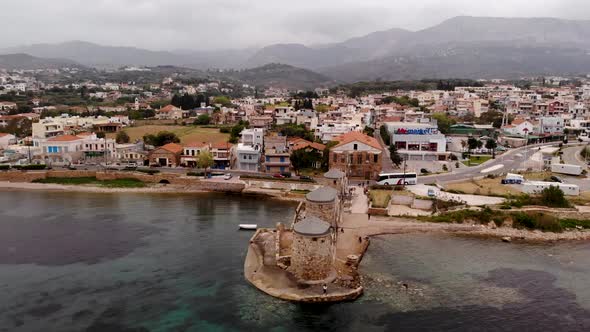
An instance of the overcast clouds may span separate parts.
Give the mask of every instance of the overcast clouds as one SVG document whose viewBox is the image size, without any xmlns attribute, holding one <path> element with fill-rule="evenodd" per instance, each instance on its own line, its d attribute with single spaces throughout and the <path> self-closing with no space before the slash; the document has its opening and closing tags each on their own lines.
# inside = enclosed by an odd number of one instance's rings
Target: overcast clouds
<svg viewBox="0 0 590 332">
<path fill-rule="evenodd" d="M 298 0 L 287 1 L 277 0 L 178 0 L 0 0 L 0 48 L 33 43 L 81 40 L 110 45 L 136 46 L 153 49 L 204 48 L 238 48 L 276 43 L 302 43 L 307 44 L 339 41 L 371 32 L 397 27 L 415 30 L 431 26 L 451 17 L 459 15 L 519 17 L 555 17 L 575 19 L 590 19 L 590 1 L 584 0 L 416 0 Z"/>
</svg>

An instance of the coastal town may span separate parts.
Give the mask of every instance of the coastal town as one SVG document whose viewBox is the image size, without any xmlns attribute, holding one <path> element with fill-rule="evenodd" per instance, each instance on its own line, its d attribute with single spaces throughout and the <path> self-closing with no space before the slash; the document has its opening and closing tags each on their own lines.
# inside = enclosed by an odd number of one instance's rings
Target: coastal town
<svg viewBox="0 0 590 332">
<path fill-rule="evenodd" d="M 582 78 L 542 77 L 514 85 L 502 80 L 478 81 L 435 81 L 430 89 L 415 90 L 410 87 L 390 89 L 384 84 L 377 93 L 357 87 L 337 86 L 330 89 L 319 87 L 312 91 L 291 91 L 272 86 L 260 91 L 249 86 L 234 97 L 231 83 L 221 81 L 191 84 L 166 76 L 161 82 L 140 85 L 133 82 L 102 82 L 86 81 L 63 83 L 46 83 L 39 79 L 40 71 L 2 71 L 0 75 L 0 147 L 4 166 L 44 165 L 50 168 L 150 168 L 165 172 L 181 172 L 197 169 L 214 171 L 218 174 L 245 173 L 278 178 L 308 176 L 337 167 L 353 178 L 377 182 L 382 174 L 403 171 L 421 176 L 459 172 L 533 145 L 552 146 L 566 144 L 566 151 L 527 155 L 523 164 L 510 168 L 504 164 L 503 172 L 527 170 L 543 171 L 555 164 L 572 164 L 586 170 L 584 143 L 590 142 L 590 82 Z M 53 70 L 66 78 L 72 69 Z"/>
<path fill-rule="evenodd" d="M 261 88 L 242 84 L 237 92 L 235 82 L 215 81 L 192 84 L 174 74 L 152 83 L 97 81 L 43 82 L 44 71 L 2 71 L 0 81 L 0 187 L 9 188 L 111 192 L 238 192 L 300 202 L 294 220 L 277 220 L 277 229 L 259 228 L 250 241 L 244 271 L 247 280 L 266 293 L 279 298 L 301 302 L 334 302 L 355 299 L 363 293 L 360 263 L 373 235 L 387 233 L 442 232 L 496 237 L 505 242 L 539 240 L 577 240 L 590 238 L 590 204 L 587 157 L 590 153 L 590 78 L 539 77 L 515 82 L 500 80 L 450 80 L 343 85 L 295 91 L 273 86 Z M 64 79 L 73 69 L 65 68 L 50 72 Z M 143 73 L 151 68 L 125 68 L 121 71 Z M 247 230 L 258 225 L 240 225 Z"/>
<path fill-rule="evenodd" d="M 0 65 L 0 332 L 337 331 L 590 331 L 590 2 L 581 0 L 411 1 L 246 1 L 144 0 L 136 1 L 8 0 L 1 5 Z"/>
</svg>

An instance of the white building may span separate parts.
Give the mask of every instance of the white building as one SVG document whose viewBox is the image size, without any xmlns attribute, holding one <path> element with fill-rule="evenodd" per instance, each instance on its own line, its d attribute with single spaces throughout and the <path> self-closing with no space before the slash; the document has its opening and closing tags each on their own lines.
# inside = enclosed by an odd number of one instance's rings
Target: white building
<svg viewBox="0 0 590 332">
<path fill-rule="evenodd" d="M 241 140 L 236 149 L 236 161 L 234 164 L 235 168 L 242 171 L 250 171 L 254 172 L 259 171 L 260 161 L 262 151 L 264 142 L 264 129 L 260 128 L 253 128 L 251 129 L 244 129 L 241 134 Z"/>
<path fill-rule="evenodd" d="M 5 133 L 0 133 L 0 149 L 6 149 L 8 146 L 16 143 L 16 138 L 14 135 Z"/>
<path fill-rule="evenodd" d="M 255 172 L 259 171 L 260 160 L 261 154 L 261 146 L 254 146 L 246 144 L 239 143 L 236 150 L 236 159 L 235 166 L 238 170 L 243 171 L 248 171 Z"/>
<path fill-rule="evenodd" d="M 539 134 L 562 134 L 564 130 L 564 120 L 560 117 L 540 117 L 538 125 L 536 132 Z"/>
<path fill-rule="evenodd" d="M 246 145 L 255 146 L 259 146 L 260 150 L 263 146 L 264 140 L 264 129 L 260 128 L 254 128 L 250 129 L 244 129 L 241 133 L 241 143 Z"/>
<path fill-rule="evenodd" d="M 520 118 L 516 118 L 510 125 L 506 125 L 502 127 L 502 130 L 508 134 L 512 135 L 525 136 L 534 132 L 535 125 L 531 121 Z"/>
<path fill-rule="evenodd" d="M 361 131 L 362 127 L 358 124 L 344 123 L 331 122 L 329 123 L 325 123 L 317 127 L 315 132 L 315 136 L 319 138 L 322 142 L 326 143 L 334 140 L 334 138 L 341 136 L 341 135 L 355 131 Z"/>
<path fill-rule="evenodd" d="M 437 124 L 433 123 L 418 123 L 396 122 L 390 122 L 385 124 L 391 137 L 391 144 L 395 145 L 400 155 L 408 160 L 446 160 L 449 154 L 447 152 L 447 141 L 445 136 L 439 132 Z"/>
<path fill-rule="evenodd" d="M 41 149 L 41 156 L 46 164 L 68 165 L 74 163 L 80 163 L 86 160 L 92 159 L 96 159 L 101 162 L 108 161 L 112 161 L 116 156 L 115 140 L 111 139 L 100 139 L 94 134 L 82 135 L 84 136 L 64 135 L 47 138 L 33 138 L 33 145 Z"/>
</svg>

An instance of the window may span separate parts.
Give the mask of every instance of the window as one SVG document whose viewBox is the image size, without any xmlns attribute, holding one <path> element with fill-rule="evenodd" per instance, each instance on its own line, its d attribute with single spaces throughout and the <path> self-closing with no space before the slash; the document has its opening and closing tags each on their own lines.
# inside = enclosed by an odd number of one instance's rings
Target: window
<svg viewBox="0 0 590 332">
<path fill-rule="evenodd" d="M 356 152 L 358 149 L 358 144 L 354 144 L 353 147 L 353 148 Z"/>
<path fill-rule="evenodd" d="M 280 157 L 280 162 L 285 162 L 285 158 L 284 157 Z"/>
<path fill-rule="evenodd" d="M 337 160 L 337 155 L 335 154 L 333 154 L 333 162 L 335 162 L 336 164 Z"/>
<path fill-rule="evenodd" d="M 266 158 L 266 162 L 270 162 L 270 157 L 267 156 Z"/>
<path fill-rule="evenodd" d="M 377 163 L 378 161 L 378 156 L 379 158 L 378 154 L 374 154 L 373 157 L 374 155 L 374 163 Z"/>
<path fill-rule="evenodd" d="M 359 165 L 363 163 L 363 158 L 362 154 L 358 154 L 357 157 L 357 162 Z"/>
<path fill-rule="evenodd" d="M 270 171 L 270 166 L 267 166 L 266 169 L 268 171 Z"/>
</svg>

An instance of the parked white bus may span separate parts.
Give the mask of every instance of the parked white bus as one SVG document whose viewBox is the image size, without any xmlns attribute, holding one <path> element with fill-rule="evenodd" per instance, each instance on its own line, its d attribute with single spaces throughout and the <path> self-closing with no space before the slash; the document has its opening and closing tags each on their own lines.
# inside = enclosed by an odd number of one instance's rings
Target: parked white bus
<svg viewBox="0 0 590 332">
<path fill-rule="evenodd" d="M 380 185 L 417 185 L 417 177 L 418 179 L 417 173 L 384 173 L 379 175 L 379 180 L 376 182 Z"/>
</svg>

